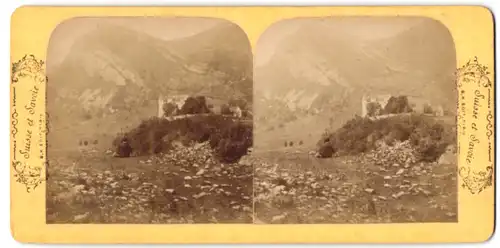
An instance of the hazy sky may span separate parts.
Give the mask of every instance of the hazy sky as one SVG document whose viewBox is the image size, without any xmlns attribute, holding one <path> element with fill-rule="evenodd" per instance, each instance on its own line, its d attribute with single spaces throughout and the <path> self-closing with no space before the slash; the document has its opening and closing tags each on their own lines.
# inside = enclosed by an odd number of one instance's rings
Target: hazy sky
<svg viewBox="0 0 500 248">
<path fill-rule="evenodd" d="M 112 24 L 127 27 L 134 30 L 140 31 L 161 39 L 168 40 L 190 36 L 196 34 L 212 27 L 222 22 L 224 20 L 207 18 L 184 18 L 142 17 L 100 17 L 98 18 L 91 17 L 87 18 L 76 18 L 68 20 L 58 25 L 53 32 L 49 42 L 48 53 L 49 57 L 46 63 L 54 65 L 59 64 L 63 60 L 70 50 L 75 41 L 81 36 L 89 32 L 94 30 L 103 24 Z"/>
<path fill-rule="evenodd" d="M 300 18 L 280 21 L 269 27 L 261 36 L 258 41 L 255 51 L 255 62 L 257 66 L 266 64 L 274 53 L 274 51 L 281 43 L 285 39 L 291 34 L 296 33 L 302 27 L 306 25 L 319 25 L 323 26 L 325 32 L 329 32 L 330 35 L 335 33 L 346 34 L 366 41 L 387 38 L 409 29 L 425 20 L 425 18 L 413 17 L 328 17 L 326 18 Z"/>
</svg>

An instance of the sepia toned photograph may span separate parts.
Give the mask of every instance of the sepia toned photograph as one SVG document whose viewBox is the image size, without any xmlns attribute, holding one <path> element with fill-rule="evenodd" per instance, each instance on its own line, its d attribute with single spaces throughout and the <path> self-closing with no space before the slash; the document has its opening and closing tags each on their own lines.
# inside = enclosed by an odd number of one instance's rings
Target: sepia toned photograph
<svg viewBox="0 0 500 248">
<path fill-rule="evenodd" d="M 324 18 L 301 18 L 280 21 L 272 25 L 260 36 L 255 49 L 254 76 L 254 149 L 248 159 L 255 167 L 254 193 L 255 223 L 268 224 L 374 223 L 457 222 L 457 149 L 456 126 L 457 96 L 455 76 L 456 58 L 453 39 L 446 27 L 434 19 L 415 17 L 328 17 Z"/>
<path fill-rule="evenodd" d="M 59 223 L 128 223 L 132 224 L 223 223 L 253 223 L 253 166 L 239 160 L 251 150 L 253 142 L 253 65 L 251 48 L 246 35 L 237 25 L 224 20 L 208 18 L 103 17 L 99 18 L 74 18 L 59 24 L 52 34 L 47 54 L 47 110 L 50 122 L 50 131 L 47 137 L 46 223 L 50 224 Z"/>
</svg>

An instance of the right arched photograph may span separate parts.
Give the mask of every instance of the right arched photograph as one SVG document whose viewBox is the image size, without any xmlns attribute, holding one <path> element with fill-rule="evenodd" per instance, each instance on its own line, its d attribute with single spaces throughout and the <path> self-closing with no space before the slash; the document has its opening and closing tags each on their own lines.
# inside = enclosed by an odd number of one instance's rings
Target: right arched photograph
<svg viewBox="0 0 500 248">
<path fill-rule="evenodd" d="M 300 18 L 280 21 L 269 27 L 260 37 L 254 50 L 254 149 L 251 156 L 254 166 L 254 223 L 270 224 L 387 223 L 430 222 L 457 222 L 457 95 L 455 75 L 457 65 L 454 41 L 446 26 L 436 20 L 420 17 L 366 17 Z"/>
</svg>

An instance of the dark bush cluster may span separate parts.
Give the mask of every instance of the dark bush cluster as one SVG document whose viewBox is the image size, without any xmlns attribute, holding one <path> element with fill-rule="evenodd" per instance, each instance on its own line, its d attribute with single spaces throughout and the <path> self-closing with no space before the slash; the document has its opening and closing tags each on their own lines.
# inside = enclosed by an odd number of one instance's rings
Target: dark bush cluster
<svg viewBox="0 0 500 248">
<path fill-rule="evenodd" d="M 233 113 L 229 105 L 227 104 L 222 104 L 220 108 L 222 109 L 220 111 L 222 115 L 233 115 Z"/>
<path fill-rule="evenodd" d="M 409 103 L 407 96 L 400 96 L 394 97 L 395 96 L 391 97 L 390 98 L 388 102 L 384 108 L 382 112 L 382 114 L 392 114 L 407 113 L 412 112 L 412 109 Z"/>
<path fill-rule="evenodd" d="M 176 104 L 169 102 L 165 102 L 162 107 L 164 112 L 164 115 L 167 116 L 171 116 L 176 115 L 179 111 L 179 110 Z"/>
<path fill-rule="evenodd" d="M 210 144 L 216 156 L 220 161 L 230 163 L 236 162 L 242 157 L 247 154 L 248 150 L 253 144 L 253 135 L 252 128 L 251 124 L 245 124 L 241 122 L 234 122 L 229 125 L 216 130 L 210 137 Z"/>
<path fill-rule="evenodd" d="M 207 104 L 206 99 L 204 96 L 197 96 L 193 97 L 188 97 L 185 102 L 181 109 L 179 110 L 179 114 L 183 115 L 188 114 L 201 114 L 210 113 L 210 110 Z"/>
<path fill-rule="evenodd" d="M 373 117 L 381 114 L 382 112 L 382 107 L 380 103 L 378 102 L 371 102 L 367 104 L 367 115 L 371 117 Z"/>
<path fill-rule="evenodd" d="M 113 142 L 113 146 L 117 150 L 124 137 L 126 137 L 134 153 L 138 156 L 159 153 L 171 149 L 174 141 L 180 142 L 185 145 L 209 141 L 216 157 L 225 162 L 232 162 L 236 161 L 243 156 L 252 145 L 252 125 L 236 120 L 219 115 L 210 115 L 206 116 L 195 116 L 187 118 L 172 120 L 163 119 L 155 117 L 145 120 L 137 127 L 124 134 L 118 135 Z"/>
<path fill-rule="evenodd" d="M 382 141 L 389 145 L 397 141 L 402 141 L 409 140 L 416 150 L 421 160 L 430 161 L 436 160 L 445 150 L 447 146 L 456 142 L 456 137 L 452 127 L 447 127 L 442 123 L 430 117 L 422 115 L 413 114 L 397 116 L 376 120 L 372 120 L 357 116 L 346 123 L 334 132 L 324 134 L 318 144 L 318 153 L 323 157 L 330 157 L 334 155 L 353 155 L 373 150 L 376 146 L 376 142 Z"/>
<path fill-rule="evenodd" d="M 429 104 L 425 104 L 423 110 L 424 113 L 427 114 L 433 114 L 434 112 L 434 111 L 431 105 Z"/>
<path fill-rule="evenodd" d="M 453 129 L 446 129 L 442 124 L 436 123 L 424 122 L 423 124 L 415 128 L 409 138 L 411 144 L 415 147 L 420 159 L 424 161 L 434 161 L 438 159 L 446 150 L 447 146 L 456 143 L 456 137 Z"/>
</svg>

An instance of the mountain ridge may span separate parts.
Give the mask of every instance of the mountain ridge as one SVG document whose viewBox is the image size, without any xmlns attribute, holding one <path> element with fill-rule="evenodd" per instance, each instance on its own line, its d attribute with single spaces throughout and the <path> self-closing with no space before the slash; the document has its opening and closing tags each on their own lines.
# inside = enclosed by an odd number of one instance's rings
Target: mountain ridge
<svg viewBox="0 0 500 248">
<path fill-rule="evenodd" d="M 171 40 L 164 40 L 133 30 L 108 24 L 82 36 L 76 41 L 64 60 L 56 67 L 48 68 L 47 73 L 49 80 L 48 93 L 48 108 L 66 122 L 77 122 L 81 115 L 112 116 L 116 111 L 129 112 L 148 117 L 140 112 L 145 108 L 154 108 L 159 95 L 191 94 L 196 95 L 214 95 L 228 98 L 232 96 L 251 100 L 252 86 L 252 78 L 248 64 L 252 62 L 250 47 L 245 47 L 247 43 L 230 44 L 237 61 L 221 61 L 218 68 L 212 69 L 208 63 L 215 59 L 217 54 L 224 50 L 224 37 L 241 37 L 240 41 L 246 39 L 246 35 L 242 31 L 223 23 L 192 36 Z M 187 48 L 191 47 L 188 53 L 178 49 L 180 44 Z M 199 51 L 196 44 L 203 44 L 204 49 Z M 236 78 L 235 82 L 229 85 L 228 79 Z M 195 57 L 207 58 L 203 61 L 196 60 Z M 228 68 L 235 63 L 237 68 Z M 63 118 L 68 114 L 72 118 Z M 242 63 L 245 57 L 249 60 Z"/>
<path fill-rule="evenodd" d="M 282 44 L 277 47 L 272 58 L 265 64 L 255 68 L 256 93 L 261 117 L 269 117 L 278 116 L 286 110 L 282 108 L 277 110 L 267 109 L 262 107 L 281 100 L 282 105 L 292 105 L 303 98 L 315 98 L 302 106 L 306 110 L 312 109 L 325 115 L 333 115 L 342 109 L 359 114 L 362 95 L 368 94 L 380 94 L 407 95 L 429 98 L 451 110 L 455 109 L 454 83 L 453 78 L 456 62 L 453 40 L 447 29 L 436 21 L 424 19 L 407 28 L 403 28 L 394 35 L 378 39 L 360 39 L 351 34 L 331 29 L 329 25 L 305 25 L 288 35 Z M 286 96 L 295 91 L 303 92 L 298 99 L 291 99 Z M 443 56 L 434 56 L 438 52 Z"/>
</svg>

